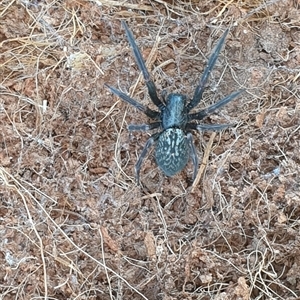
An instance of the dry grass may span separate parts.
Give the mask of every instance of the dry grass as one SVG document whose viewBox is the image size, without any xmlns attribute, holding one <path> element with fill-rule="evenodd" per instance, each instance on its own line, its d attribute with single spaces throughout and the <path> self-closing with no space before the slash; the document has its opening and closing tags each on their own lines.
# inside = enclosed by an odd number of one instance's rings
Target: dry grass
<svg viewBox="0 0 300 300">
<path fill-rule="evenodd" d="M 300 200 L 299 185 L 300 63 L 299 4 L 295 1 L 160 1 L 91 1 L 47 1 L 2 1 L 0 5 L 0 99 L 1 149 L 0 154 L 1 244 L 0 293 L 3 299 L 294 299 L 300 298 L 299 267 L 299 250 Z M 208 123 L 232 123 L 236 126 L 219 134 L 201 133 L 193 135 L 202 161 L 197 179 L 191 186 L 191 165 L 173 178 L 165 178 L 155 164 L 151 153 L 145 161 L 141 173 L 143 188 L 136 187 L 133 170 L 135 163 L 147 138 L 147 133 L 128 134 L 127 123 L 147 123 L 146 118 L 111 95 L 104 87 L 105 82 L 126 91 L 143 103 L 150 106 L 143 79 L 139 74 L 119 20 L 126 19 L 134 34 L 159 91 L 178 92 L 191 96 L 211 50 L 226 27 L 231 28 L 225 47 L 213 72 L 200 107 L 205 107 L 237 89 L 246 88 L 247 92 L 218 113 L 206 119 Z"/>
</svg>

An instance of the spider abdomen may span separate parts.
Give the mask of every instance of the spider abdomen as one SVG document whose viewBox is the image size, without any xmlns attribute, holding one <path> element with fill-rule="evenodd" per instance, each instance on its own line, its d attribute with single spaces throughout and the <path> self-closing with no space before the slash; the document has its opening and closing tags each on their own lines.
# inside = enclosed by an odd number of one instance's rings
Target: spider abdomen
<svg viewBox="0 0 300 300">
<path fill-rule="evenodd" d="M 189 159 L 190 153 L 190 148 L 188 142 L 187 137 L 184 131 L 178 128 L 168 128 L 161 133 L 158 138 L 156 145 L 155 156 L 157 164 L 164 173 L 164 174 L 168 176 L 172 176 L 181 171 L 186 165 Z"/>
</svg>

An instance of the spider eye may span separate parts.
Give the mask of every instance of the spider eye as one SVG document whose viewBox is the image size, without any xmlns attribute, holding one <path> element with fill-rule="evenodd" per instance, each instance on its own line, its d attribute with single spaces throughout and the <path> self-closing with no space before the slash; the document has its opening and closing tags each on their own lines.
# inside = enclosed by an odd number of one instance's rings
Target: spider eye
<svg viewBox="0 0 300 300">
<path fill-rule="evenodd" d="M 187 101 L 187 99 L 185 95 L 174 93 L 170 94 L 167 97 L 166 103 L 168 104 L 172 104 L 176 105 L 181 104 L 185 105 Z"/>
</svg>

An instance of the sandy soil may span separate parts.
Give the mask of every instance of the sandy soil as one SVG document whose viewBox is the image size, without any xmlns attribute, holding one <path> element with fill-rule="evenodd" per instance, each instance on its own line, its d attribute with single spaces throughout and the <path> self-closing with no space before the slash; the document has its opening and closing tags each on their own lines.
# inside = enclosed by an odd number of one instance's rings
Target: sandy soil
<svg viewBox="0 0 300 300">
<path fill-rule="evenodd" d="M 249 1 L 124 1 L 4 1 L 0 5 L 0 124 L 1 128 L 0 143 L 0 289 L 1 299 L 215 299 L 300 299 L 300 185 L 299 181 L 300 169 L 300 4 L 297 0 Z M 214 46 L 226 28 L 231 27 L 225 46 L 211 75 L 203 99 L 197 108 L 202 109 L 236 90 L 247 89 L 242 95 L 221 110 L 205 119 L 205 123 L 230 123 L 236 125 L 221 132 L 194 132 L 193 136 L 199 157 L 199 182 L 192 188 L 192 163 L 173 178 L 165 177 L 156 165 L 152 150 L 141 168 L 141 188 L 135 184 L 134 166 L 151 132 L 129 132 L 126 125 L 150 122 L 147 117 L 110 93 L 103 83 L 109 84 L 129 94 L 138 101 L 154 109 L 121 26 L 121 20 L 126 20 L 136 39 L 159 91 L 176 92 L 192 96 Z"/>
</svg>

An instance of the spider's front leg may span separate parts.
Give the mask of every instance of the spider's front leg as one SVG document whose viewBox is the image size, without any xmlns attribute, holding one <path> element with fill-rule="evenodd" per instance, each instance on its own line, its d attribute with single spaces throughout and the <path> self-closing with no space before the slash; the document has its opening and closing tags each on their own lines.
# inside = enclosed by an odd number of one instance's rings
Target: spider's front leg
<svg viewBox="0 0 300 300">
<path fill-rule="evenodd" d="M 143 75 L 145 82 L 147 86 L 149 95 L 154 104 L 161 110 L 163 109 L 164 105 L 160 99 L 158 97 L 155 85 L 152 79 L 151 78 L 149 73 L 146 67 L 143 59 L 139 49 L 136 44 L 135 40 L 132 33 L 128 27 L 125 21 L 122 21 L 122 24 L 126 32 L 127 38 L 132 48 L 133 52 L 135 58 L 139 68 Z"/>
<path fill-rule="evenodd" d="M 222 36 L 218 42 L 214 50 L 209 59 L 208 63 L 200 80 L 199 84 L 196 88 L 194 94 L 194 95 L 191 101 L 188 105 L 187 107 L 188 111 L 192 110 L 193 108 L 197 106 L 202 98 L 206 83 L 213 68 L 214 67 L 220 52 L 225 41 L 227 35 L 229 31 L 229 29 L 227 29 Z"/>
</svg>

